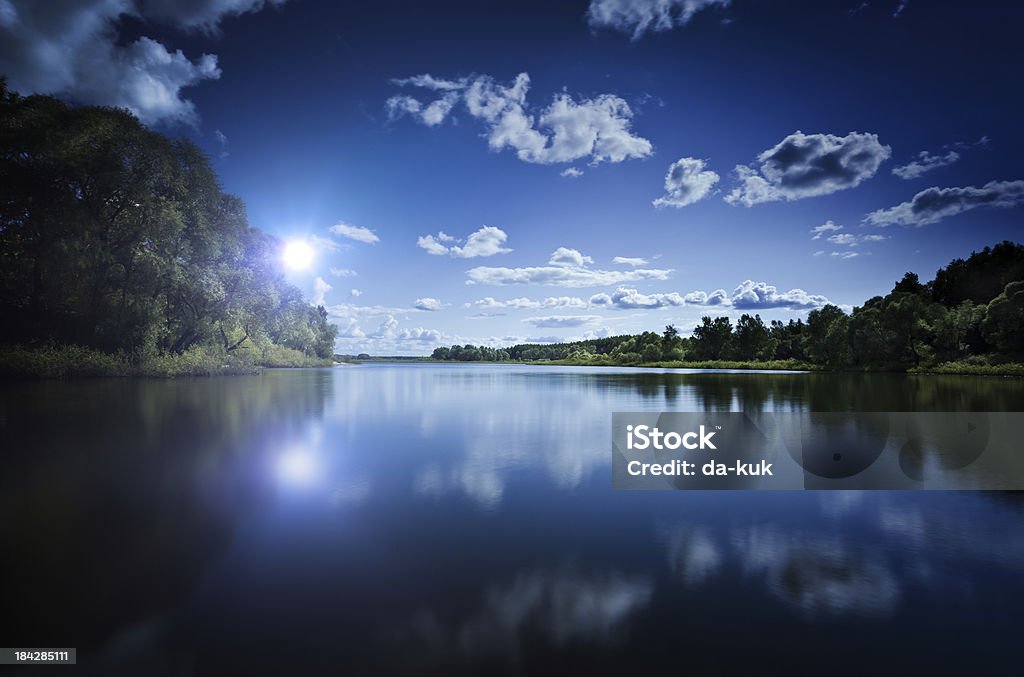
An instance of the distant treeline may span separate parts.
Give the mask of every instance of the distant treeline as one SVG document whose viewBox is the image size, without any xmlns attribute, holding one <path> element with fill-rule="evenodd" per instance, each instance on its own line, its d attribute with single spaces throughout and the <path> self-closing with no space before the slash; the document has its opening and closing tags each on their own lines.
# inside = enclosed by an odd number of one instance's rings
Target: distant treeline
<svg viewBox="0 0 1024 677">
<path fill-rule="evenodd" d="M 73 345 L 139 360 L 206 351 L 214 362 L 245 354 L 254 363 L 295 363 L 297 357 L 331 358 L 336 333 L 323 307 L 313 307 L 282 276 L 279 265 L 280 242 L 248 224 L 242 201 L 224 193 L 206 156 L 188 140 L 173 140 L 147 129 L 127 111 L 100 107 L 71 107 L 50 96 L 17 96 L 0 78 L 0 315 L 0 343 L 28 348 Z"/>
<path fill-rule="evenodd" d="M 433 359 L 465 361 L 528 361 L 553 360 L 584 364 L 641 364 L 690 361 L 791 362 L 833 368 L 900 370 L 963 361 L 983 366 L 1024 359 L 1024 246 L 1007 241 L 955 261 L 936 272 L 935 279 L 923 285 L 915 273 L 907 273 L 888 295 L 871 298 L 848 314 L 834 304 L 810 311 L 806 320 L 774 321 L 766 325 L 759 315 L 743 314 L 734 324 L 729 318 L 704 316 L 690 337 L 684 337 L 670 324 L 661 334 L 653 332 L 555 344 L 522 344 L 500 349 L 469 345 L 436 348 Z"/>
</svg>

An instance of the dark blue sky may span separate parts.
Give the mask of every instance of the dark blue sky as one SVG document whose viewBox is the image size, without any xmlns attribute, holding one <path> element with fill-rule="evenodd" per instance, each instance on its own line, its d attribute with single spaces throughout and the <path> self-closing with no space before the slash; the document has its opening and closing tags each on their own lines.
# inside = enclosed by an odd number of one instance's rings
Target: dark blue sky
<svg viewBox="0 0 1024 677">
<path fill-rule="evenodd" d="M 244 198 L 253 224 L 289 240 L 302 239 L 317 249 L 312 269 L 291 271 L 293 280 L 328 306 L 342 330 L 340 350 L 420 354 L 443 342 L 505 343 L 525 338 L 568 337 L 692 325 L 704 314 L 759 312 L 767 319 L 801 316 L 826 299 L 848 307 L 887 290 L 908 269 L 928 278 L 950 259 L 1004 239 L 1020 240 L 1024 192 L 1020 33 L 1024 11 L 1006 2 L 940 3 L 890 0 L 768 3 L 755 0 L 680 0 L 661 18 L 642 0 L 547 3 L 324 3 L 296 0 L 261 7 L 257 0 L 115 0 L 107 3 L 67 0 L 33 8 L 21 0 L 0 0 L 0 38 L 0 68 L 21 91 L 49 91 L 70 100 L 128 106 L 160 130 L 191 136 L 209 152 L 227 190 Z M 512 86 L 521 73 L 528 74 L 528 89 Z"/>
</svg>

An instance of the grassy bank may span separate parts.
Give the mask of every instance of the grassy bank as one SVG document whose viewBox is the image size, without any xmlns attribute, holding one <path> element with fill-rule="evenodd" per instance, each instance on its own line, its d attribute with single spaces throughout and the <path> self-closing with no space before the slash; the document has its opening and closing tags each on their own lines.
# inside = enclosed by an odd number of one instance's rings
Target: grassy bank
<svg viewBox="0 0 1024 677">
<path fill-rule="evenodd" d="M 696 361 L 667 361 L 645 362 L 630 364 L 618 364 L 610 360 L 597 360 L 579 361 L 567 359 L 547 362 L 547 364 L 560 364 L 576 366 L 628 366 L 650 368 L 690 369 L 750 370 L 781 370 L 804 371 L 820 370 L 821 367 L 796 360 L 744 361 L 718 360 Z"/>
<path fill-rule="evenodd" d="M 826 367 L 796 360 L 745 361 L 723 360 L 695 361 L 662 361 L 621 364 L 608 359 L 573 360 L 575 359 L 494 362 L 486 361 L 473 361 L 463 362 L 448 360 L 439 360 L 427 357 L 401 358 L 375 358 L 351 361 L 352 363 L 371 362 L 464 364 L 513 364 L 551 366 L 595 366 L 683 369 L 724 370 L 797 371 L 841 371 L 854 372 L 887 371 L 878 369 L 846 369 L 832 370 Z M 1024 364 L 1011 362 L 992 364 L 978 359 L 968 361 L 946 362 L 931 366 L 924 366 L 910 369 L 905 373 L 920 374 L 975 375 L 988 376 L 1024 377 Z M 901 374 L 903 370 L 891 370 Z"/>
<path fill-rule="evenodd" d="M 908 373 L 921 374 L 975 375 L 990 376 L 1024 377 L 1024 363 L 1012 363 L 992 364 L 976 361 L 958 361 L 954 362 L 948 362 L 926 367 L 918 367 L 908 370 Z"/>
<path fill-rule="evenodd" d="M 27 379 L 61 379 L 87 377 L 120 377 L 129 376 L 166 378 L 188 376 L 203 376 L 256 373 L 263 367 L 311 367 L 330 366 L 332 361 L 310 357 L 299 351 L 280 346 L 272 345 L 264 349 L 238 349 L 229 353 L 223 349 L 206 346 L 196 346 L 180 354 L 148 355 L 111 354 L 78 346 L 51 346 L 42 347 L 6 346 L 0 347 L 0 378 Z"/>
</svg>

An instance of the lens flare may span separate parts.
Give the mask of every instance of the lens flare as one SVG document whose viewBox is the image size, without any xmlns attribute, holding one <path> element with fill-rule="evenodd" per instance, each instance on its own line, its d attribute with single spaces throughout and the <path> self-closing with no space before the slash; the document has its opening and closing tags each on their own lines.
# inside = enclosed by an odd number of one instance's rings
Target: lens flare
<svg viewBox="0 0 1024 677">
<path fill-rule="evenodd" d="M 312 265 L 314 257 L 314 250 L 307 242 L 300 240 L 294 240 L 287 243 L 283 251 L 282 257 L 283 261 L 288 268 L 295 270 L 306 270 Z"/>
</svg>

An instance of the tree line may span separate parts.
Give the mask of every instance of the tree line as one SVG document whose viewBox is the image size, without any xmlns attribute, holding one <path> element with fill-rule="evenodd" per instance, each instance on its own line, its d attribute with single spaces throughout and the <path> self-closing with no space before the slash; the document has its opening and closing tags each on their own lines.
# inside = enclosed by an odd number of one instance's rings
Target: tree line
<svg viewBox="0 0 1024 677">
<path fill-rule="evenodd" d="M 468 345 L 437 348 L 432 355 L 433 359 L 467 361 L 566 361 L 583 364 L 640 364 L 693 361 L 794 362 L 833 368 L 902 370 L 964 360 L 987 365 L 1024 360 L 1024 245 L 1006 241 L 952 262 L 938 271 L 932 281 L 923 284 L 916 274 L 908 272 L 887 295 L 873 297 L 848 313 L 834 304 L 810 311 L 806 320 L 772 321 L 766 324 L 759 315 L 744 314 L 734 323 L 730 318 L 704 316 L 688 338 L 683 335 L 671 324 L 662 331 L 552 344 L 524 344 L 498 349 Z"/>
<path fill-rule="evenodd" d="M 256 360 L 284 347 L 310 357 L 331 358 L 337 329 L 328 323 L 326 309 L 307 304 L 299 290 L 285 281 L 280 268 L 280 241 L 249 225 L 242 200 L 223 191 L 207 157 L 190 140 L 169 138 L 146 128 L 129 111 L 102 107 L 72 107 L 50 96 L 18 96 L 0 78 L 0 312 L 3 316 L 0 343 L 30 346 L 58 343 L 138 356 L 178 354 L 197 348 L 228 354 L 247 352 Z"/>
</svg>

